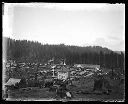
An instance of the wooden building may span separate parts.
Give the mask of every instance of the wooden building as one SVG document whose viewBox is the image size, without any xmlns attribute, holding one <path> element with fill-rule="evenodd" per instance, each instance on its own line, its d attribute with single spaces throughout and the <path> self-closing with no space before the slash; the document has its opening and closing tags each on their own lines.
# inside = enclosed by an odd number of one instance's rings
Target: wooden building
<svg viewBox="0 0 128 104">
<path fill-rule="evenodd" d="M 68 68 L 64 67 L 63 67 L 59 70 L 58 71 L 58 79 L 65 80 L 69 78 L 70 78 L 70 70 Z"/>
</svg>

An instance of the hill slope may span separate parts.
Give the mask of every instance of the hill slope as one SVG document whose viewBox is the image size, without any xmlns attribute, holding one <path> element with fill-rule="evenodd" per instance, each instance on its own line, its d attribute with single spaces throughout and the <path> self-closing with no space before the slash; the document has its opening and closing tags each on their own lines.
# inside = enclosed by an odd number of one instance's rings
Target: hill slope
<svg viewBox="0 0 128 104">
<path fill-rule="evenodd" d="M 104 65 L 108 67 L 112 67 L 122 66 L 123 64 L 124 56 L 123 52 L 122 54 L 118 54 L 115 52 L 107 48 L 105 48 L 98 46 L 86 46 L 88 47 L 71 46 L 62 44 L 56 45 L 42 44 L 38 42 L 23 40 L 16 40 L 5 37 L 4 36 L 3 41 L 7 43 L 6 44 L 7 48 L 5 49 L 4 47 L 4 50 L 7 55 L 7 59 L 13 59 L 19 61 L 28 61 L 43 62 L 43 63 L 48 61 L 50 59 L 54 57 L 55 61 L 55 62 L 59 62 L 59 60 L 64 59 L 66 59 L 66 64 L 84 63 L 89 64 L 99 64 L 102 66 Z"/>
</svg>

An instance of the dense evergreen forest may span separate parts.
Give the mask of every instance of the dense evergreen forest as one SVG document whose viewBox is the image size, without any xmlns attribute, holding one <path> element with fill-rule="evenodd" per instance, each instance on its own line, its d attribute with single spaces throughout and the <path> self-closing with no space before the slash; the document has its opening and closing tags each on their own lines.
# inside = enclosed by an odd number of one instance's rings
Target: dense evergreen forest
<svg viewBox="0 0 128 104">
<path fill-rule="evenodd" d="M 113 68 L 121 68 L 121 70 L 124 66 L 124 54 L 122 51 L 120 54 L 106 48 L 105 48 L 98 46 L 91 46 L 85 47 L 71 46 L 62 44 L 56 45 L 42 44 L 38 42 L 23 40 L 16 40 L 5 37 L 3 39 L 4 43 L 4 47 L 3 52 L 5 55 L 6 53 L 7 59 L 10 59 L 22 62 L 40 62 L 44 63 L 46 62 L 50 59 L 54 58 L 56 63 L 61 59 L 65 59 L 67 65 L 80 64 L 98 64 L 102 66 L 100 67 Z"/>
</svg>

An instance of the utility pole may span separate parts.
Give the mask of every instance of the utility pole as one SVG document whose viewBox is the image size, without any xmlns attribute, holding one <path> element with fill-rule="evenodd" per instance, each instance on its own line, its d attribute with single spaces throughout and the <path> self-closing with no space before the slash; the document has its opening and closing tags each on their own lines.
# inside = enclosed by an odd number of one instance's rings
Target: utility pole
<svg viewBox="0 0 128 104">
<path fill-rule="evenodd" d="M 64 65 L 66 65 L 65 60 L 67 59 L 64 59 Z"/>
<path fill-rule="evenodd" d="M 55 76 L 54 73 L 55 69 L 54 71 L 54 67 L 52 71 L 53 71 L 53 78 Z"/>
</svg>

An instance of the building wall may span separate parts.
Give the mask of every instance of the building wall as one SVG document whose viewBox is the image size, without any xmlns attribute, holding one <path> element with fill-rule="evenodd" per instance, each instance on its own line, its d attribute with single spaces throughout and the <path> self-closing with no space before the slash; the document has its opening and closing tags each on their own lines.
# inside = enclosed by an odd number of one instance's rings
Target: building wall
<svg viewBox="0 0 128 104">
<path fill-rule="evenodd" d="M 68 72 L 66 73 L 62 72 L 58 72 L 58 79 L 61 79 L 66 80 L 69 76 Z"/>
</svg>

